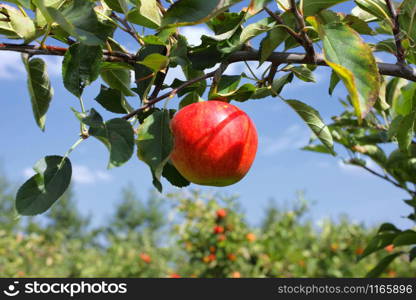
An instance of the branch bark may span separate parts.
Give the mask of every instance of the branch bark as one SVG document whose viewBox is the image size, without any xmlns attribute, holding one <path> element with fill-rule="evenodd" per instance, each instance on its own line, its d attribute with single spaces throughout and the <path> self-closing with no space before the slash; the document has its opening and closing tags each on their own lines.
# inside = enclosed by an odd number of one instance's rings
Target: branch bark
<svg viewBox="0 0 416 300">
<path fill-rule="evenodd" d="M 315 60 L 309 57 L 304 53 L 273 52 L 266 61 L 278 64 L 290 63 L 297 64 L 313 64 L 321 66 L 327 66 L 322 55 L 316 54 Z M 63 56 L 68 48 L 66 48 L 51 46 L 46 46 L 42 48 L 32 45 L 24 45 L 4 43 L 0 43 L 0 51 L 12 51 L 24 53 L 31 55 L 48 55 Z M 413 68 L 407 65 L 383 63 L 378 63 L 378 66 L 380 74 L 385 75 L 404 78 L 405 79 L 416 82 L 416 69 Z M 226 63 L 232 63 L 246 61 L 259 61 L 260 55 L 258 51 L 254 50 L 249 50 L 247 51 L 238 51 L 231 54 L 227 59 Z M 131 64 L 136 64 L 136 56 L 130 53 L 112 52 L 104 49 L 104 61 L 114 61 L 123 62 Z"/>
<path fill-rule="evenodd" d="M 396 51 L 397 63 L 400 64 L 405 65 L 406 61 L 405 60 L 405 51 L 403 47 L 401 39 L 401 35 L 399 19 L 396 9 L 395 9 L 391 0 L 385 0 L 386 2 L 387 7 L 391 16 L 393 24 L 393 28 L 392 28 L 394 36 L 396 47 Z"/>
</svg>

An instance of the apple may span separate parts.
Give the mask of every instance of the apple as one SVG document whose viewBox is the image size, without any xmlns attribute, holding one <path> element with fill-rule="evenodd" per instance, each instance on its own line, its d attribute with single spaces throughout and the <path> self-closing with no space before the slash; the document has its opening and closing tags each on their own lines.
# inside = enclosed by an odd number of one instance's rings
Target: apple
<svg viewBox="0 0 416 300">
<path fill-rule="evenodd" d="M 214 227 L 213 230 L 214 234 L 219 234 L 224 233 L 225 229 L 224 231 L 224 227 L 220 226 L 218 226 L 218 225 Z"/>
<path fill-rule="evenodd" d="M 228 212 L 224 209 L 218 209 L 216 212 L 217 217 L 218 219 L 222 219 L 226 217 L 227 213 Z"/>
<path fill-rule="evenodd" d="M 170 157 L 171 161 L 181 175 L 191 182 L 202 185 L 217 186 L 225 186 L 233 184 L 241 180 L 248 172 L 255 158 L 258 142 L 257 132 L 253 122 L 246 113 L 237 107 L 226 102 L 211 100 L 190 104 L 176 113 L 171 121 L 170 125 L 173 136 L 173 149 Z"/>
</svg>

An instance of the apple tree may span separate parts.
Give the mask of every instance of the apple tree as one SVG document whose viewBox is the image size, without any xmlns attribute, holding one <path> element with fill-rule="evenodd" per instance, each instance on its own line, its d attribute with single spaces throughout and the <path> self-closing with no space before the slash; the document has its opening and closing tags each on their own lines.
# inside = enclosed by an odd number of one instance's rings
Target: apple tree
<svg viewBox="0 0 416 300">
<path fill-rule="evenodd" d="M 405 200 L 412 212 L 408 218 L 416 222 L 416 68 L 416 12 L 414 0 L 350 0 L 356 7 L 349 13 L 335 12 L 336 5 L 348 0 L 176 0 L 89 0 L 11 0 L 0 3 L 0 50 L 20 52 L 27 72 L 27 82 L 34 118 L 40 130 L 45 130 L 46 116 L 53 99 L 53 91 L 42 55 L 63 56 L 62 79 L 69 96 L 79 100 L 79 108 L 71 111 L 80 122 L 80 131 L 73 134 L 77 139 L 65 154 L 44 156 L 34 166 L 35 174 L 22 185 L 16 194 L 16 209 L 22 215 L 35 215 L 45 212 L 61 197 L 70 184 L 72 170 L 69 154 L 85 140 L 95 138 L 106 146 L 109 152 L 108 168 L 119 167 L 131 158 L 137 147 L 138 158 L 149 165 L 152 183 L 161 192 L 161 176 L 175 186 L 182 187 L 189 185 L 189 180 L 179 172 L 170 158 L 175 143 L 169 124 L 176 110 L 167 108 L 167 102 L 173 98 L 178 109 L 208 100 L 241 102 L 273 97 L 287 104 L 288 109 L 293 109 L 312 131 L 311 143 L 303 149 L 335 156 L 334 144 L 351 156 L 346 162 L 364 169 L 407 192 L 409 198 Z M 298 99 L 284 99 L 282 91 L 295 77 L 308 82 L 314 82 L 314 71 L 319 67 L 332 68 L 329 90 L 330 95 L 338 84 L 344 84 L 348 94 L 340 101 L 344 112 L 332 118 L 332 124 L 325 124 L 317 110 Z M 386 222 L 364 252 L 362 258 L 392 243 L 398 250 L 385 257 L 377 268 L 382 269 L 405 251 L 411 261 L 415 256 L 416 234 L 415 230 L 401 230 Z M 114 114 L 114 118 L 105 121 L 95 108 L 84 110 L 83 93 L 89 84 L 100 79 L 102 84 L 93 103 Z M 180 27 L 204 24 L 213 32 L 210 36 L 203 35 L 199 46 L 188 45 L 186 36 L 180 34 Z M 256 61 L 267 68 L 261 73 L 223 75 L 230 63 Z M 137 51 L 131 53 L 117 40 L 118 32 L 126 32 L 135 44 Z M 164 81 L 170 70 L 178 66 L 187 80 L 176 79 L 169 85 Z M 396 63 L 377 62 L 374 52 L 385 52 L 395 57 Z M 250 41 L 254 38 L 261 38 L 260 46 L 256 50 Z M 368 159 L 378 165 L 377 171 L 367 166 Z"/>
</svg>

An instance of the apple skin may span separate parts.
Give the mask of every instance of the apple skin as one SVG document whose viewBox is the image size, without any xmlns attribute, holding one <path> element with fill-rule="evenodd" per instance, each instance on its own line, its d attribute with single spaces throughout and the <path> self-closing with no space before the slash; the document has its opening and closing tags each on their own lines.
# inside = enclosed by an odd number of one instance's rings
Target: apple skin
<svg viewBox="0 0 416 300">
<path fill-rule="evenodd" d="M 233 184 L 241 180 L 249 170 L 255 158 L 258 142 L 257 132 L 254 124 L 247 114 L 235 106 L 225 102 L 211 100 L 190 104 L 176 113 L 171 121 L 170 125 L 174 140 L 173 147 L 170 158 L 173 164 L 181 174 L 189 181 L 200 185 L 219 186 L 225 186 Z"/>
</svg>

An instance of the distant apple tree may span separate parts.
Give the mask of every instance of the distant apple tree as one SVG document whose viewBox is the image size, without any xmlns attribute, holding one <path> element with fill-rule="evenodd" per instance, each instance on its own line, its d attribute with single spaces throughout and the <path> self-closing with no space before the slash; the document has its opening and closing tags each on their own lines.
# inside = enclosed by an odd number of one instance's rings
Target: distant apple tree
<svg viewBox="0 0 416 300">
<path fill-rule="evenodd" d="M 0 2 L 0 50 L 20 52 L 27 71 L 27 83 L 35 121 L 41 130 L 45 130 L 46 115 L 54 94 L 44 61 L 39 56 L 46 55 L 63 56 L 62 77 L 65 88 L 79 100 L 79 110 L 72 109 L 81 126 L 77 142 L 62 156 L 45 156 L 34 165 L 35 175 L 26 181 L 16 193 L 16 210 L 22 215 L 35 215 L 45 212 L 65 191 L 70 184 L 72 170 L 69 155 L 82 142 L 93 137 L 103 143 L 109 150 L 108 168 L 121 166 L 132 157 L 136 145 L 140 152 L 139 158 L 150 166 L 153 184 L 161 191 L 161 177 L 166 178 L 172 185 L 182 187 L 189 184 L 168 160 L 172 145 L 169 122 L 175 111 L 156 104 L 177 97 L 177 108 L 208 99 L 242 102 L 274 97 L 288 104 L 310 128 L 313 134 L 311 141 L 304 149 L 336 156 L 334 142 L 351 156 L 346 162 L 364 169 L 407 192 L 409 196 L 405 201 L 413 211 L 407 218 L 416 222 L 416 68 L 416 11 L 415 0 L 354 0 L 355 7 L 349 14 L 332 11 L 331 7 L 348 0 L 167 0 L 106 0 L 98 1 L 76 0 L 15 0 Z M 332 124 L 325 124 L 317 110 L 298 100 L 284 98 L 281 93 L 285 85 L 290 84 L 295 77 L 307 82 L 315 82 L 313 72 L 320 66 L 332 68 L 329 90 L 330 95 L 338 83 L 343 83 L 349 95 L 340 100 L 344 112 L 332 118 Z M 392 244 L 397 250 L 382 259 L 376 268 L 383 269 L 399 255 L 408 255 L 410 261 L 416 257 L 416 231 L 399 229 L 386 222 L 361 256 L 361 258 Z M 84 89 L 99 78 L 103 81 L 93 104 L 115 114 L 115 118 L 105 121 L 95 108 L 85 111 L 82 97 Z M 199 46 L 188 45 L 186 36 L 180 34 L 179 27 L 205 24 L 213 33 L 209 36 L 203 35 Z M 265 71 L 246 74 L 222 75 L 231 63 L 257 61 Z M 136 44 L 135 53 L 130 53 L 117 39 L 116 31 L 124 31 Z M 165 81 L 169 70 L 180 66 L 186 80 L 175 79 L 169 86 Z M 396 63 L 377 62 L 374 52 L 384 52 L 395 56 Z M 259 49 L 254 49 L 250 40 L 261 39 Z M 369 159 L 379 166 L 375 170 L 368 166 Z M 301 54 L 290 50 L 303 49 Z M 278 47 L 285 52 L 275 52 Z"/>
</svg>

